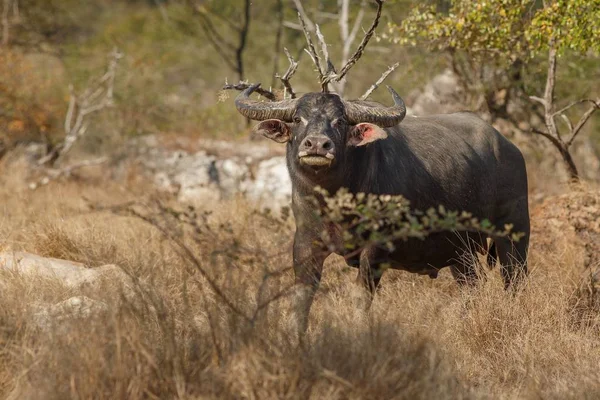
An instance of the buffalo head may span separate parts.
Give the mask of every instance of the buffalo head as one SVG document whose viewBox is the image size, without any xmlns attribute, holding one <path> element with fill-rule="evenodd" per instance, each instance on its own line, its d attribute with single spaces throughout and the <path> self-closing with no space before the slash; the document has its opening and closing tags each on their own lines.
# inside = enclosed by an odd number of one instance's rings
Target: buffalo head
<svg viewBox="0 0 600 400">
<path fill-rule="evenodd" d="M 236 107 L 241 114 L 253 120 L 262 121 L 254 128 L 255 132 L 275 141 L 288 144 L 288 156 L 301 170 L 316 172 L 332 168 L 344 160 L 345 151 L 347 146 L 362 146 L 388 136 L 384 128 L 395 126 L 402 121 L 406 113 L 406 108 L 402 99 L 392 88 L 388 87 L 395 104 L 389 108 L 373 102 L 343 100 L 337 94 L 323 93 L 309 93 L 297 99 L 291 99 L 274 102 L 265 102 L 253 100 L 249 97 L 259 86 L 255 85 L 242 92 L 235 100 Z"/>
</svg>

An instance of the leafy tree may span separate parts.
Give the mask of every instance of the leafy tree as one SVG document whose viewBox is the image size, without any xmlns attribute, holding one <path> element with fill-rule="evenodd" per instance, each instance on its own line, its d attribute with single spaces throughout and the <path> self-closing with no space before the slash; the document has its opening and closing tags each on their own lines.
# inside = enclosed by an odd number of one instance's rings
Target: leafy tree
<svg viewBox="0 0 600 400">
<path fill-rule="evenodd" d="M 412 9 L 409 16 L 399 25 L 391 25 L 391 40 L 397 43 L 412 45 L 424 43 L 430 48 L 446 52 L 449 56 L 450 64 L 454 71 L 461 79 L 463 85 L 477 102 L 476 108 L 485 109 L 493 119 L 503 118 L 514 123 L 532 113 L 537 114 L 544 123 L 545 128 L 532 127 L 531 131 L 546 137 L 559 151 L 564 160 L 571 178 L 577 180 L 579 175 L 568 149 L 591 115 L 600 107 L 600 99 L 580 99 L 561 108 L 554 107 L 556 64 L 558 57 L 584 56 L 600 53 L 600 10 L 597 0 L 558 0 L 541 2 L 537 0 L 492 0 L 477 2 L 466 0 L 450 0 L 446 10 L 434 5 L 419 5 Z M 543 98 L 530 95 L 543 91 L 535 79 L 527 80 L 528 67 L 538 67 L 544 52 L 548 58 L 548 69 Z M 572 123 L 567 113 L 573 105 L 584 104 L 590 105 L 576 124 Z M 509 104 L 512 99 L 521 101 L 523 105 L 517 112 L 509 110 Z M 559 129 L 555 121 L 560 116 L 565 124 Z M 522 102 L 530 99 L 536 102 Z"/>
</svg>

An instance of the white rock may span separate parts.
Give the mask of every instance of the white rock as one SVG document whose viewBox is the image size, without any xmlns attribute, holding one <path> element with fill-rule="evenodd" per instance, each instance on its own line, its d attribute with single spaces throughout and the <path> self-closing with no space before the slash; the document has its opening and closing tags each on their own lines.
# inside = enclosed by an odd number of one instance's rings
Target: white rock
<svg viewBox="0 0 600 400">
<path fill-rule="evenodd" d="M 266 207 L 277 209 L 290 204 L 291 200 L 292 185 L 287 168 L 285 157 L 275 157 L 263 161 L 258 164 L 255 174 L 254 179 L 249 179 L 243 182 L 242 189 L 249 199 L 261 206 L 260 208 Z"/>
<path fill-rule="evenodd" d="M 51 279 L 56 279 L 68 287 L 75 288 L 91 283 L 97 279 L 102 273 L 96 269 L 85 268 L 84 264 L 59 259 L 42 257 L 34 254 L 23 252 L 5 252 L 0 254 L 0 268 L 7 269 L 23 274 L 29 274 Z"/>
<path fill-rule="evenodd" d="M 109 282 L 116 295 L 122 295 L 132 302 L 137 296 L 130 276 L 119 267 L 115 265 L 106 265 L 95 268 L 87 268 L 84 264 L 60 259 L 48 258 L 25 252 L 7 252 L 0 253 L 0 269 L 6 269 L 21 274 L 56 280 L 71 289 L 79 290 L 84 289 L 94 290 L 100 288 L 103 283 Z M 0 281 L 3 285 L 7 284 Z"/>
<path fill-rule="evenodd" d="M 146 151 L 139 151 L 147 143 L 157 145 L 153 141 L 145 142 L 138 146 L 138 152 L 141 163 L 152 176 L 154 184 L 161 190 L 176 194 L 179 201 L 207 208 L 212 208 L 218 205 L 220 200 L 232 198 L 238 194 L 244 194 L 253 202 L 261 207 L 266 206 L 276 209 L 289 204 L 291 196 L 291 182 L 289 178 L 284 156 L 267 157 L 271 149 L 266 144 L 250 143 L 241 146 L 226 141 L 202 140 L 202 144 L 208 150 L 189 153 L 180 150 L 172 151 L 156 148 Z M 254 160 L 263 158 L 263 161 L 253 165 Z M 211 154 L 221 154 L 216 156 Z"/>
<path fill-rule="evenodd" d="M 107 304 L 101 301 L 94 300 L 85 296 L 75 296 L 53 305 L 45 304 L 38 304 L 34 306 L 34 312 L 32 316 L 32 323 L 39 328 L 43 330 L 47 330 L 52 328 L 61 323 L 76 320 L 86 319 L 106 313 L 109 309 Z"/>
</svg>

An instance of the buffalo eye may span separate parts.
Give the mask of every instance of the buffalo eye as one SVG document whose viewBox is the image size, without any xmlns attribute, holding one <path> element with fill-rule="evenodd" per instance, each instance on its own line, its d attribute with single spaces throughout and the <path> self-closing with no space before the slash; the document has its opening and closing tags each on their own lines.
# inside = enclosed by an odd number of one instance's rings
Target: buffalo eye
<svg viewBox="0 0 600 400">
<path fill-rule="evenodd" d="M 295 116 L 293 119 L 294 124 L 295 123 L 299 123 L 298 124 L 301 122 L 301 118 L 299 116 Z"/>
</svg>

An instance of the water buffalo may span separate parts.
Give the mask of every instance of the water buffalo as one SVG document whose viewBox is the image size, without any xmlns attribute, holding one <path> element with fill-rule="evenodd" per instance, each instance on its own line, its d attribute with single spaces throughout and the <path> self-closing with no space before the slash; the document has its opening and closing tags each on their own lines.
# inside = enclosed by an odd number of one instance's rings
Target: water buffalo
<svg viewBox="0 0 600 400">
<path fill-rule="evenodd" d="M 506 288 L 525 275 L 530 227 L 528 204 L 528 184 L 524 159 L 519 149 L 491 126 L 474 114 L 467 112 L 421 117 L 406 116 L 406 108 L 402 99 L 392 88 L 388 87 L 395 104 L 389 107 L 373 102 L 345 100 L 333 93 L 308 93 L 299 98 L 272 102 L 254 100 L 249 97 L 258 85 L 245 90 L 234 100 L 238 111 L 248 118 L 261 122 L 254 128 L 256 132 L 277 142 L 287 144 L 287 163 L 293 187 L 292 207 L 296 222 L 293 252 L 295 279 L 300 289 L 299 310 L 302 317 L 300 329 L 305 329 L 312 300 L 319 283 L 324 260 L 330 254 L 314 244 L 325 227 L 314 217 L 313 204 L 307 197 L 313 195 L 316 184 L 333 194 L 343 186 L 353 193 L 365 193 L 402 195 L 411 202 L 411 207 L 422 210 L 442 205 L 451 210 L 467 211 L 500 227 L 509 223 L 525 235 L 517 243 L 506 237 L 493 237 L 488 259 L 498 258 Z M 448 232 L 396 243 L 393 253 L 376 247 L 366 249 L 348 264 L 359 265 L 358 279 L 372 294 L 380 281 L 379 265 L 384 262 L 392 268 L 434 276 L 441 267 L 449 266 L 455 278 L 462 283 L 471 281 L 477 276 L 472 259 L 466 263 L 464 254 L 472 254 L 475 247 L 486 249 L 487 239 L 484 235 L 472 235 L 467 239 L 467 233 Z"/>
</svg>

